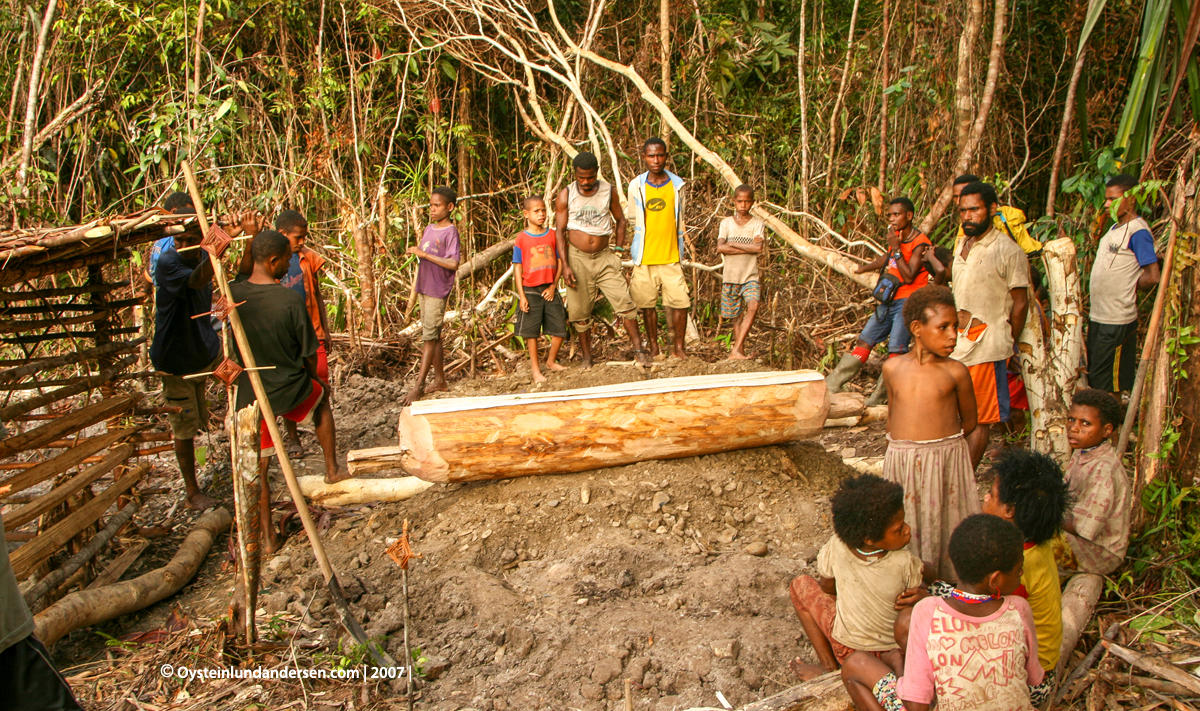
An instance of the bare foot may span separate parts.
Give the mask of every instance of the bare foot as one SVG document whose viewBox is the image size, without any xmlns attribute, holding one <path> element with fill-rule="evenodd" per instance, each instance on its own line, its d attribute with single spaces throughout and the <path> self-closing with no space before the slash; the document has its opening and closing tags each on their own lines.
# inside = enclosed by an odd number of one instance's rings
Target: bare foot
<svg viewBox="0 0 1200 711">
<path fill-rule="evenodd" d="M 411 390 L 402 402 L 402 407 L 407 407 L 411 405 L 422 397 L 424 393 L 423 387 L 419 384 Z"/>
<path fill-rule="evenodd" d="M 554 371 L 562 371 L 566 369 L 566 367 L 556 362 L 548 362 L 544 367 L 548 369 Z"/>
<path fill-rule="evenodd" d="M 737 351 L 732 351 L 729 356 L 728 360 L 748 360 L 751 358 L 743 352 Z"/>
<path fill-rule="evenodd" d="M 533 381 L 536 383 L 543 383 L 547 382 L 547 378 L 539 372 L 535 372 L 533 375 Z"/>
<path fill-rule="evenodd" d="M 449 392 L 449 388 L 447 382 L 443 380 L 439 382 L 435 380 L 435 381 L 430 387 L 425 390 L 425 394 L 440 392 Z"/>
<path fill-rule="evenodd" d="M 687 355 L 685 351 L 677 348 L 672 350 L 670 357 L 680 359 L 686 359 Z"/>
<path fill-rule="evenodd" d="M 590 369 L 593 365 L 593 359 L 589 356 L 584 356 L 581 361 L 580 367 L 583 369 Z"/>
<path fill-rule="evenodd" d="M 189 509 L 201 511 L 218 506 L 221 502 L 217 499 L 210 497 L 202 492 L 198 492 L 186 500 L 185 505 Z"/>
<path fill-rule="evenodd" d="M 266 528 L 263 532 L 262 541 L 263 551 L 268 555 L 273 555 L 279 551 L 285 538 L 285 534 L 278 532 L 273 526 Z"/>
<path fill-rule="evenodd" d="M 815 664 L 810 664 L 798 657 L 791 661 L 788 666 L 795 676 L 802 681 L 807 681 L 827 673 L 833 670 L 827 670 L 823 666 Z"/>
<path fill-rule="evenodd" d="M 353 475 L 344 467 L 339 466 L 336 471 L 332 475 L 327 472 L 324 478 L 325 484 L 333 484 L 353 477 Z"/>
<path fill-rule="evenodd" d="M 651 356 L 647 351 L 641 350 L 634 350 L 633 353 L 634 360 L 644 366 L 648 366 L 652 364 Z"/>
</svg>

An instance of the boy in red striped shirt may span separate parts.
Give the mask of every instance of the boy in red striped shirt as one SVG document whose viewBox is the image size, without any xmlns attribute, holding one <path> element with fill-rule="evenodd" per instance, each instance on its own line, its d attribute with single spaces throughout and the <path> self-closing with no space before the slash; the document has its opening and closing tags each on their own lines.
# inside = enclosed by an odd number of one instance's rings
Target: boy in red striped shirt
<svg viewBox="0 0 1200 711">
<path fill-rule="evenodd" d="M 547 210 L 544 198 L 530 195 L 523 202 L 522 209 L 526 224 L 524 230 L 515 237 L 513 253 L 514 283 L 519 285 L 517 292 L 520 309 L 518 313 L 516 334 L 525 340 L 530 357 L 533 382 L 547 382 L 539 367 L 538 338 L 543 333 L 552 338 L 546 366 L 550 370 L 563 370 L 564 366 L 556 362 L 558 351 L 566 335 L 566 310 L 557 288 L 562 262 L 557 251 L 555 231 L 546 227 Z"/>
</svg>

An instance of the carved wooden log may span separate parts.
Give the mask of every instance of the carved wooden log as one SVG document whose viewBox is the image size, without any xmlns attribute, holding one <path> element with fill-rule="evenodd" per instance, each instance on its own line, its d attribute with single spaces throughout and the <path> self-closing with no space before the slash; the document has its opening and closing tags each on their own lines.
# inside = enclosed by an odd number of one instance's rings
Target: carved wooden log
<svg viewBox="0 0 1200 711">
<path fill-rule="evenodd" d="M 255 402 L 235 413 L 231 435 L 232 476 L 235 505 L 235 517 L 240 564 L 231 609 L 234 621 L 234 630 L 243 633 L 246 644 L 253 644 L 256 640 L 256 629 L 254 619 L 260 583 L 260 564 L 261 520 L 259 512 L 261 481 L 259 471 L 260 408 Z"/>
<path fill-rule="evenodd" d="M 391 478 L 357 479 L 348 479 L 332 484 L 326 484 L 322 476 L 305 476 L 297 478 L 304 495 L 315 503 L 330 506 L 345 506 L 355 504 L 406 500 L 424 491 L 433 485 L 431 482 L 410 476 Z"/>
<path fill-rule="evenodd" d="M 408 473 L 430 482 L 456 482 L 583 471 L 649 460 L 679 458 L 783 443 L 814 435 L 821 430 L 831 405 L 823 378 L 812 370 L 658 379 L 585 389 L 488 397 L 420 401 L 402 410 L 400 417 L 401 464 Z"/>
</svg>

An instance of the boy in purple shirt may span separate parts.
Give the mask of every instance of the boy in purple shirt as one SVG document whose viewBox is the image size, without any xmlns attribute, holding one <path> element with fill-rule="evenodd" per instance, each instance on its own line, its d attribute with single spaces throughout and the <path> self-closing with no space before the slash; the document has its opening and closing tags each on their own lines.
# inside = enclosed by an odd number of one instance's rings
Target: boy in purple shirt
<svg viewBox="0 0 1200 711">
<path fill-rule="evenodd" d="M 456 193 L 450 187 L 440 186 L 433 189 L 430 199 L 430 217 L 432 224 L 427 227 L 418 245 L 409 247 L 407 253 L 416 255 L 419 260 L 416 289 L 420 301 L 423 349 L 416 383 L 403 402 L 403 406 L 409 406 L 428 392 L 448 391 L 444 370 L 444 351 L 441 339 L 441 330 L 446 308 L 446 301 L 452 289 L 460 259 L 460 244 L 458 231 L 451 218 L 457 199 Z M 424 383 L 432 364 L 434 371 L 434 381 L 431 388 L 425 390 Z"/>
</svg>

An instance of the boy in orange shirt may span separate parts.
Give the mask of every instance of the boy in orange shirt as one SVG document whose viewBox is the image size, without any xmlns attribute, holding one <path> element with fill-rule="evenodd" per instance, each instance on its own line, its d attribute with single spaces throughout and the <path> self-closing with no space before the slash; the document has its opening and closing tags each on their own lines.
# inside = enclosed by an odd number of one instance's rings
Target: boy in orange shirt
<svg viewBox="0 0 1200 711">
<path fill-rule="evenodd" d="M 557 251 L 555 230 L 546 227 L 547 211 L 544 199 L 539 196 L 529 196 L 522 202 L 526 228 L 515 237 L 513 255 L 514 282 L 516 286 L 520 310 L 517 316 L 517 335 L 525 340 L 530 356 L 532 376 L 535 382 L 547 382 L 539 366 L 538 339 L 541 334 L 549 335 L 552 340 L 545 368 L 556 371 L 565 369 L 556 360 L 559 349 L 566 335 L 566 310 L 557 290 L 562 263 Z"/>
</svg>

